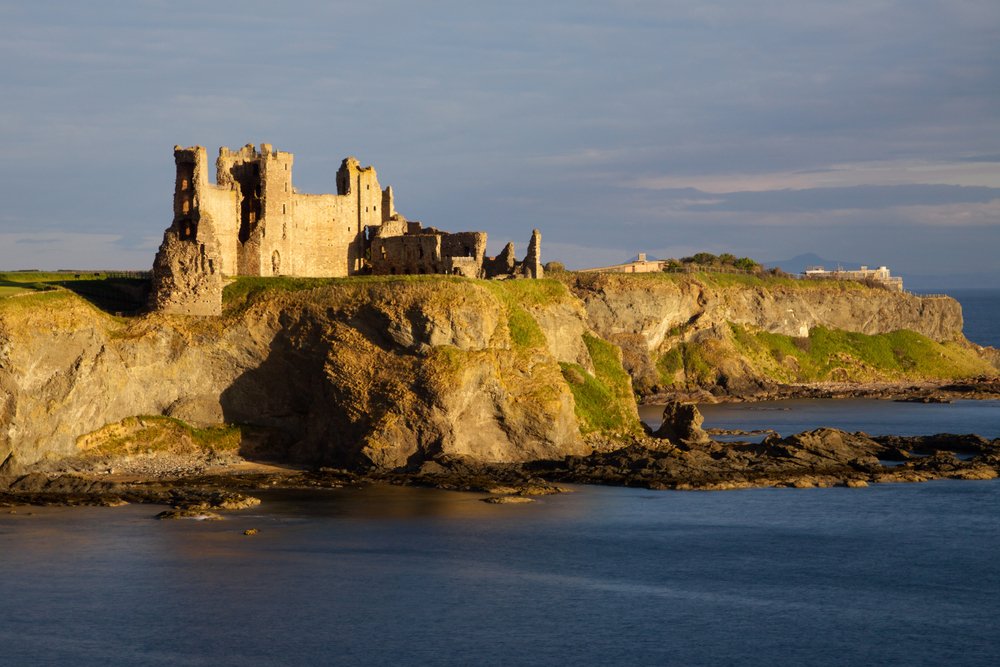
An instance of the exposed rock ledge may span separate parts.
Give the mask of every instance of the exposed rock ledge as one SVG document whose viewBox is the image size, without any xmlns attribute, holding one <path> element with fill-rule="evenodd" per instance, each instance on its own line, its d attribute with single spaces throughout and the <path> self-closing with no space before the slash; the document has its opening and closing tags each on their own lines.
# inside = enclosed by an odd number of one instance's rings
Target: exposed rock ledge
<svg viewBox="0 0 1000 667">
<path fill-rule="evenodd" d="M 436 277 L 339 280 L 313 289 L 267 291 L 267 282 L 243 281 L 244 293 L 231 298 L 223 317 L 198 319 L 154 315 L 124 320 L 110 317 L 71 294 L 54 292 L 0 302 L 0 475 L 13 476 L 37 465 L 52 467 L 67 458 L 125 448 L 131 465 L 159 446 L 143 446 L 151 436 L 114 432 L 115 424 L 141 415 L 168 416 L 196 425 L 240 424 L 236 447 L 213 453 L 373 470 L 382 474 L 448 458 L 495 466 L 588 456 L 599 439 L 582 435 L 581 426 L 607 432 L 609 449 L 613 429 L 639 431 L 635 406 L 618 351 L 599 338 L 640 337 L 642 352 L 680 325 L 686 332 L 712 331 L 727 322 L 750 319 L 778 330 L 820 324 L 869 331 L 911 325 L 934 337 L 960 336 L 961 312 L 954 300 L 891 295 L 881 290 L 832 290 L 777 287 L 717 288 L 693 280 L 631 283 L 617 276 L 573 285 L 576 295 L 556 281 L 509 281 L 503 284 Z M 173 434 L 190 447 L 172 453 L 183 458 L 203 445 L 200 433 Z M 965 394 L 974 396 L 996 389 L 996 383 L 984 377 Z M 600 424 L 611 408 L 632 425 Z M 618 379 L 615 393 L 600 385 L 601 374 Z M 699 452 L 704 439 L 680 436 Z M 641 365 L 628 366 L 627 370 L 640 379 Z"/>
<path fill-rule="evenodd" d="M 134 415 L 168 415 L 197 425 L 243 424 L 242 453 L 321 465 L 358 465 L 387 470 L 443 454 L 499 463 L 551 458 L 589 451 L 581 437 L 570 388 L 562 376 L 559 361 L 594 368 L 580 335 L 588 331 L 579 305 L 558 282 L 514 281 L 509 285 L 437 278 L 345 281 L 306 291 L 273 292 L 232 305 L 224 317 L 200 319 L 155 315 L 123 321 L 109 317 L 73 295 L 57 294 L 31 307 L 24 298 L 15 307 L 0 301 L 0 464 L 11 458 L 22 466 L 76 456 L 91 446 L 85 435 Z M 105 434 L 105 442 L 129 441 L 128 436 Z"/>
<path fill-rule="evenodd" d="M 722 490 L 772 486 L 802 488 L 841 486 L 859 488 L 875 483 L 920 482 L 936 479 L 990 480 L 1000 474 L 1000 439 L 990 441 L 975 435 L 941 435 L 918 437 L 875 437 L 829 429 L 820 429 L 783 438 L 771 435 L 759 443 L 676 443 L 647 436 L 633 436 L 623 448 L 620 441 L 592 441 L 596 453 L 585 456 L 569 456 L 558 460 L 488 465 L 463 458 L 442 456 L 409 470 L 359 473 L 341 469 L 222 468 L 174 479 L 135 479 L 124 481 L 112 475 L 90 471 L 35 473 L 0 478 L 0 507 L 24 504 L 84 504 L 117 505 L 129 502 L 167 504 L 175 509 L 163 515 L 170 518 L 214 518 L 213 513 L 253 506 L 257 501 L 251 494 L 263 489 L 284 488 L 307 489 L 386 483 L 417 485 L 485 494 L 484 501 L 501 504 L 517 502 L 567 490 L 559 484 L 570 483 L 636 486 L 654 489 Z"/>
</svg>

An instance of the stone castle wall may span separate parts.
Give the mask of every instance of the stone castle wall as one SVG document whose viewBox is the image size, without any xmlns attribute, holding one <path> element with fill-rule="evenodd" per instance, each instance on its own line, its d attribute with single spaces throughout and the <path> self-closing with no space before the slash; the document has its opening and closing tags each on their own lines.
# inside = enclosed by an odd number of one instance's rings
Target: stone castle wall
<svg viewBox="0 0 1000 667">
<path fill-rule="evenodd" d="M 154 264 L 151 308 L 179 314 L 210 315 L 221 311 L 222 276 L 266 276 L 341 277 L 362 273 L 444 273 L 483 278 L 487 234 L 480 232 L 445 233 L 407 220 L 395 212 L 392 188 L 381 189 L 373 167 L 362 167 L 354 157 L 344 159 L 336 175 L 336 194 L 299 194 L 292 184 L 293 155 L 262 143 L 259 149 L 249 144 L 235 151 L 221 147 L 215 166 L 215 183 L 210 181 L 205 147 L 174 148 L 176 175 L 173 222 L 167 230 Z M 537 239 L 533 237 L 524 265 L 511 266 L 511 277 L 539 277 Z M 494 269 L 491 277 L 507 275 Z"/>
</svg>

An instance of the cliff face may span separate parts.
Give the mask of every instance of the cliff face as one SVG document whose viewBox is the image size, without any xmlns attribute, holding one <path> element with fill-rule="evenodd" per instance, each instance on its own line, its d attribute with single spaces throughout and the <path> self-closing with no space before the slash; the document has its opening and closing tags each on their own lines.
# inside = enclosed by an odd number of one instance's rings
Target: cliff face
<svg viewBox="0 0 1000 667">
<path fill-rule="evenodd" d="M 578 304 L 554 282 L 548 294 L 513 295 L 482 284 L 439 279 L 431 281 L 357 281 L 305 291 L 251 297 L 221 318 L 191 319 L 156 315 L 130 321 L 114 320 L 67 293 L 0 303 L 0 464 L 12 453 L 20 464 L 75 454 L 77 437 L 131 415 L 165 414 L 196 423 L 226 422 L 252 425 L 264 433 L 264 455 L 326 464 L 367 464 L 390 469 L 442 453 L 495 462 L 553 458 L 586 451 L 575 416 L 573 395 L 560 370 L 559 361 L 579 363 L 588 352 L 580 337 L 587 329 Z M 516 301 L 526 303 L 537 316 L 537 322 Z"/>
<path fill-rule="evenodd" d="M 728 323 L 749 325 L 769 332 L 804 338 L 816 325 L 871 335 L 909 329 L 937 341 L 953 340 L 962 337 L 962 316 L 960 303 L 948 297 L 926 298 L 863 286 L 857 283 L 834 281 L 764 285 L 759 281 L 725 282 L 741 276 L 721 275 L 723 283 L 715 284 L 704 279 L 663 277 L 656 274 L 578 274 L 569 287 L 584 303 L 591 326 L 602 335 L 640 334 L 650 350 L 660 347 L 672 330 L 709 328 Z"/>
<path fill-rule="evenodd" d="M 961 309 L 951 298 L 926 299 L 853 285 L 691 277 L 568 274 L 564 280 L 472 281 L 440 277 L 357 278 L 337 281 L 243 279 L 227 289 L 227 309 L 220 318 L 193 318 L 158 315 L 127 319 L 113 318 L 66 291 L 0 299 L 0 467 L 9 457 L 21 464 L 76 454 L 78 437 L 135 415 L 169 415 L 194 424 L 232 423 L 249 426 L 245 448 L 260 456 L 336 465 L 407 466 L 438 455 L 461 456 L 484 462 L 513 462 L 588 453 L 581 431 L 634 431 L 638 422 L 632 388 L 645 391 L 705 388 L 722 393 L 778 382 L 973 375 L 993 369 L 961 336 Z"/>
<path fill-rule="evenodd" d="M 783 382 L 896 380 L 923 377 L 953 377 L 995 371 L 962 337 L 962 314 L 959 302 L 947 297 L 925 298 L 850 282 L 767 279 L 736 275 L 574 274 L 564 280 L 585 306 L 590 326 L 603 337 L 622 347 L 625 365 L 638 392 L 649 393 L 680 388 L 705 388 L 722 394 Z M 873 338 L 861 341 L 870 348 L 890 347 L 899 359 L 884 363 L 870 359 L 841 339 L 829 344 L 833 358 L 819 358 L 824 352 L 814 339 L 827 330 Z M 897 340 L 901 331 L 915 332 L 917 340 Z M 947 363 L 927 363 L 935 354 L 946 359 Z M 923 347 L 915 357 L 909 353 L 916 342 Z M 802 353 L 784 348 L 801 347 Z"/>
</svg>

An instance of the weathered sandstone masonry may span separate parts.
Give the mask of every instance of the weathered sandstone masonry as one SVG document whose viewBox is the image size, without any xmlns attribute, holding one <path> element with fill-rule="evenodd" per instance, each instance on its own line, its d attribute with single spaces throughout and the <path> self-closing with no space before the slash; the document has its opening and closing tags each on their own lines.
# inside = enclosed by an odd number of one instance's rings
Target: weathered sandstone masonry
<svg viewBox="0 0 1000 667">
<path fill-rule="evenodd" d="M 391 187 L 381 188 L 374 167 L 362 167 L 354 157 L 344 159 L 336 175 L 336 194 L 304 194 L 292 186 L 293 155 L 263 143 L 259 150 L 251 144 L 236 151 L 221 147 L 216 163 L 216 183 L 210 182 L 205 147 L 174 148 L 176 171 L 173 224 L 167 229 L 154 263 L 151 308 L 155 310 L 188 315 L 218 315 L 221 311 L 222 276 L 265 276 L 338 277 L 364 273 L 388 274 L 439 273 L 478 277 L 541 277 L 540 233 L 535 230 L 524 262 L 515 262 L 511 245 L 497 258 L 485 258 L 486 232 L 447 233 L 409 221 L 395 211 Z"/>
</svg>

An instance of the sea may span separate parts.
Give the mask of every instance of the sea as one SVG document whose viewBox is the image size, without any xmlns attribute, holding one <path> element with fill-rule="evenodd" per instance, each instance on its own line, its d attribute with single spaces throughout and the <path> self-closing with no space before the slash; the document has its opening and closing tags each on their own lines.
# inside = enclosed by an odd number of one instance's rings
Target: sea
<svg viewBox="0 0 1000 667">
<path fill-rule="evenodd" d="M 0 508 L 0 665 L 1000 665 L 1000 480 L 884 484 L 862 489 L 743 489 L 724 493 L 574 486 L 572 492 L 538 499 L 534 504 L 496 505 L 481 503 L 479 494 L 384 486 L 325 490 L 264 492 L 259 508 L 229 513 L 224 521 L 155 521 L 159 507 L 131 505 L 117 508 Z M 960 401 L 954 404 L 910 404 L 889 401 L 792 401 L 748 406 L 705 406 L 706 427 L 771 428 L 784 433 L 829 425 L 872 433 L 974 432 L 1000 438 L 1000 401 Z M 964 304 L 969 337 L 983 345 L 1000 343 L 1000 293 L 978 294 Z M 992 314 L 980 312 L 976 296 L 991 304 Z"/>
</svg>

